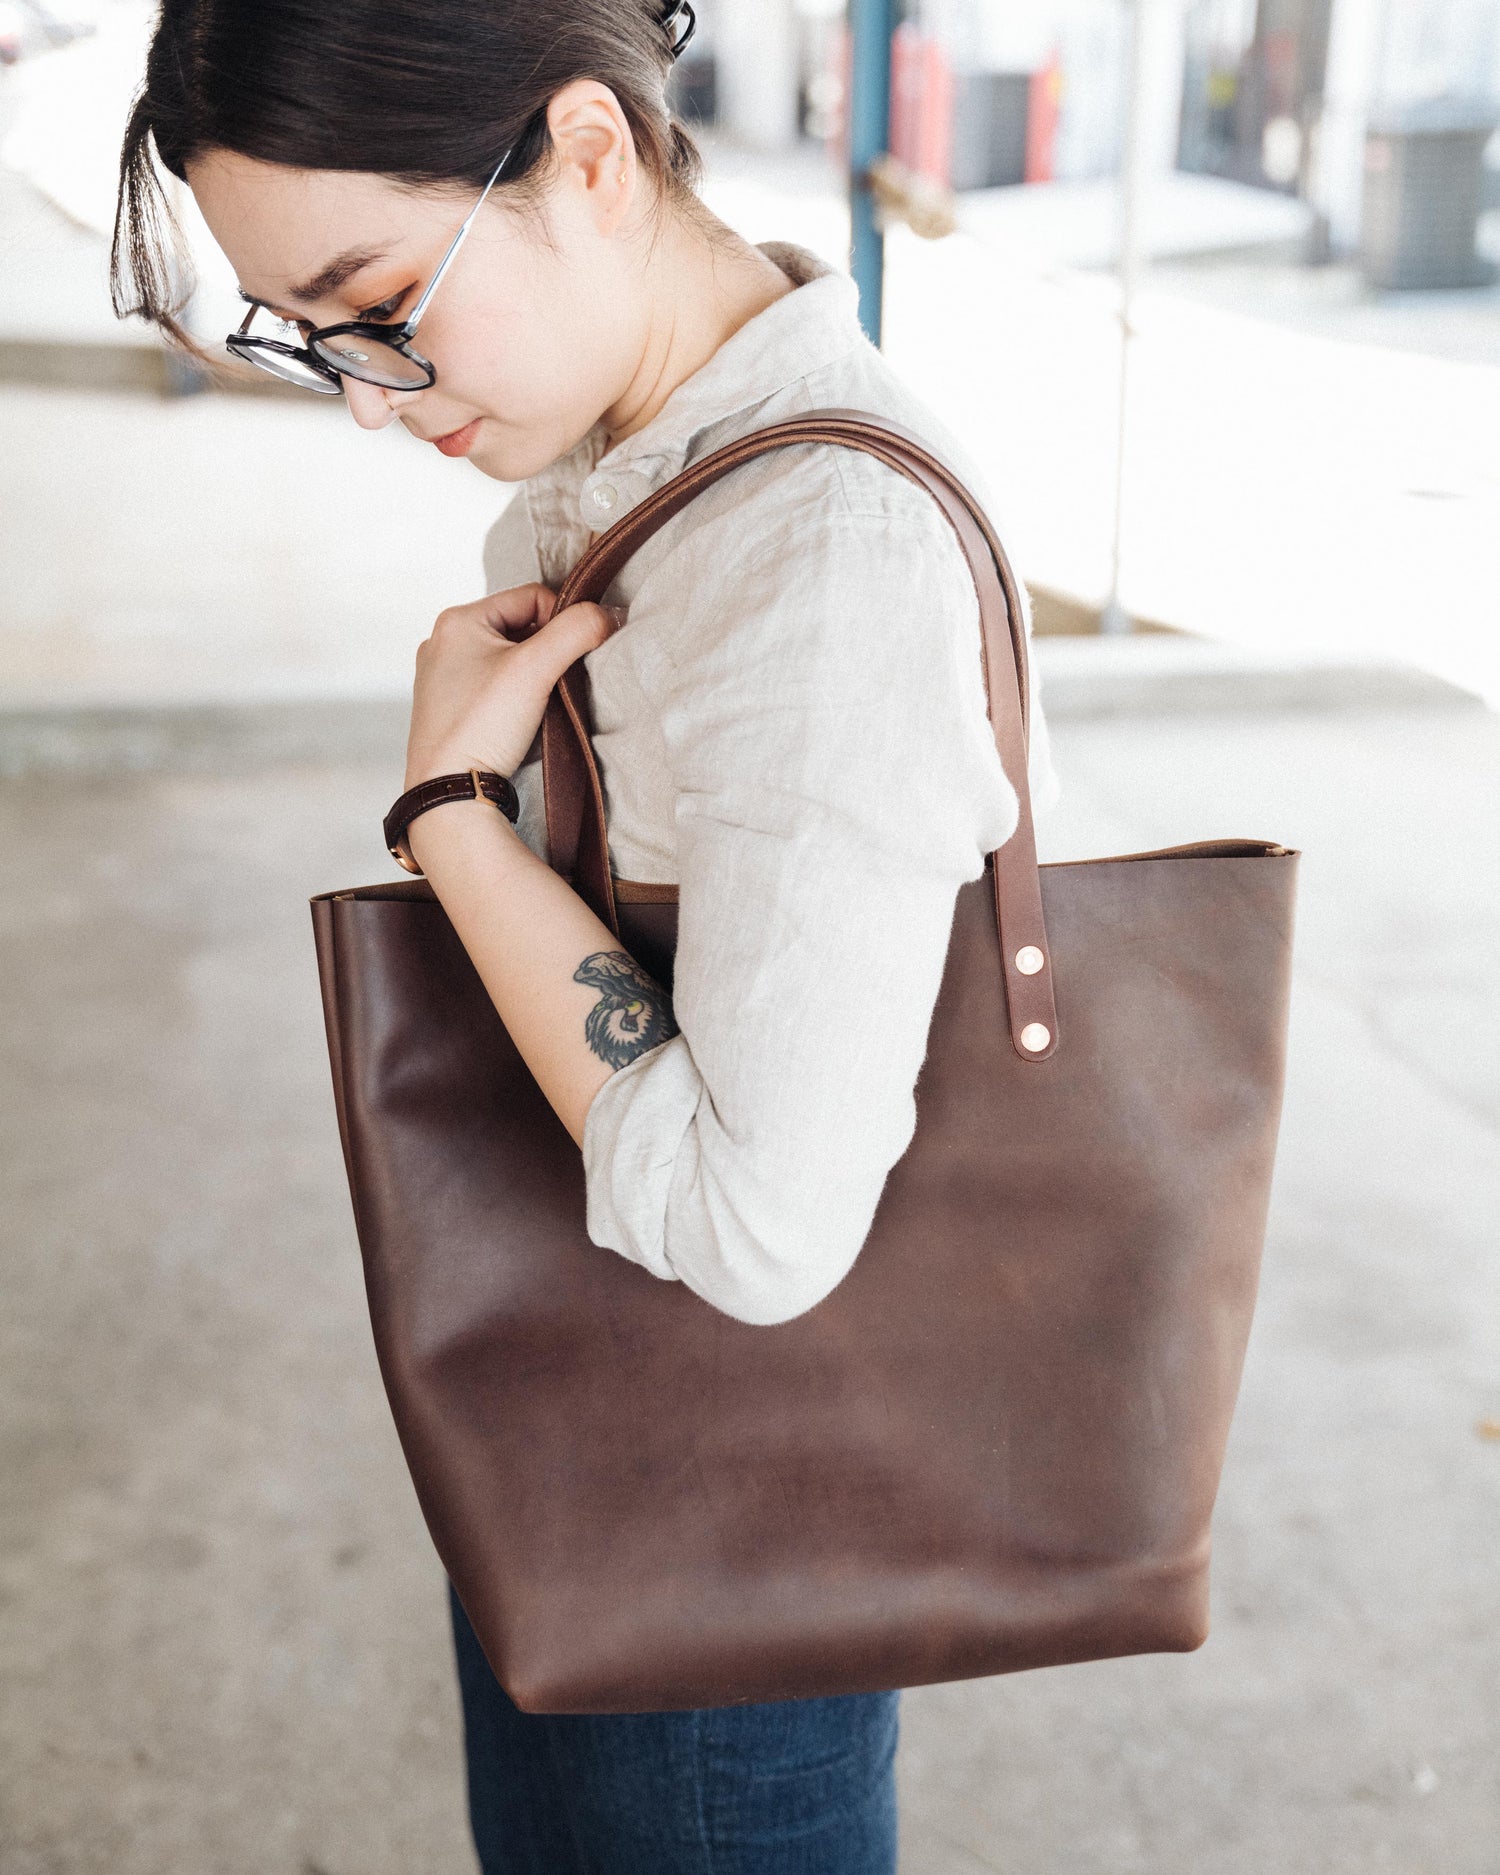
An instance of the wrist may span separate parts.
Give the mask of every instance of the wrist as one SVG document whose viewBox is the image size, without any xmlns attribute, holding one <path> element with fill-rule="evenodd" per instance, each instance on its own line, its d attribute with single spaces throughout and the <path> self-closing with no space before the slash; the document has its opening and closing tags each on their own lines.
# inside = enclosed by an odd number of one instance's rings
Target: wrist
<svg viewBox="0 0 1500 1875">
<path fill-rule="evenodd" d="M 488 769 L 472 768 L 462 771 L 435 774 L 407 789 L 395 802 L 383 820 L 383 830 L 388 850 L 404 869 L 417 874 L 425 869 L 411 845 L 413 829 L 438 813 L 454 816 L 459 808 L 480 809 L 486 817 L 499 819 L 509 828 L 519 817 L 519 799 L 509 777 Z"/>
<path fill-rule="evenodd" d="M 459 750 L 450 749 L 427 755 L 418 761 L 408 757 L 402 788 L 405 793 L 428 782 L 448 775 L 472 773 L 476 771 L 505 773 L 489 760 L 481 760 Z"/>
<path fill-rule="evenodd" d="M 429 879 L 446 872 L 453 864 L 468 865 L 479 862 L 489 865 L 527 851 L 512 823 L 485 798 L 451 801 L 411 822 L 405 837 L 407 849 L 418 867 Z"/>
</svg>

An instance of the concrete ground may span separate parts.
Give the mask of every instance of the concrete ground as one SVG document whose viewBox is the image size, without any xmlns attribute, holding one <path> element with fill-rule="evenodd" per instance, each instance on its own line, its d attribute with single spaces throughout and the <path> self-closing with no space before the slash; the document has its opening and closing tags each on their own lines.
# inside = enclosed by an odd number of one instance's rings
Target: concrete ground
<svg viewBox="0 0 1500 1875">
<path fill-rule="evenodd" d="M 305 898 L 314 890 L 390 876 L 377 821 L 400 779 L 396 747 L 386 761 L 98 780 L 51 777 L 0 786 L 8 885 L 0 903 L 3 1295 L 0 1346 L 0 1875 L 437 1875 L 468 1870 L 441 1580 L 407 1484 L 372 1357 L 328 1083 Z M 1211 835 L 1269 836 L 1304 849 L 1290 1075 L 1261 1304 L 1220 1502 L 1213 1635 L 1204 1651 L 917 1691 L 905 1698 L 903 1875 L 1495 1875 L 1500 1871 L 1500 1778 L 1494 1689 L 1500 1682 L 1500 1257 L 1499 851 L 1493 838 L 1500 724 L 1484 710 L 1380 710 L 1055 720 L 1064 797 L 1044 832 L 1052 858 L 1133 849 Z"/>
</svg>

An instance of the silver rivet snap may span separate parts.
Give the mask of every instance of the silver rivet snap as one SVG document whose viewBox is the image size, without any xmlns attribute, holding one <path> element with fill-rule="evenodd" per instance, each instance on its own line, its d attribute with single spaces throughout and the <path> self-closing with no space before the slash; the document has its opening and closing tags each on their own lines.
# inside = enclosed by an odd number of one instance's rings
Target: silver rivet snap
<svg viewBox="0 0 1500 1875">
<path fill-rule="evenodd" d="M 1020 1035 L 1021 1045 L 1031 1052 L 1038 1053 L 1046 1049 L 1051 1040 L 1051 1033 L 1046 1025 L 1038 1022 L 1033 1022 L 1024 1026 Z"/>
<path fill-rule="evenodd" d="M 601 484 L 592 491 L 592 500 L 597 507 L 604 510 L 610 510 L 617 502 L 617 489 L 611 484 Z"/>
<path fill-rule="evenodd" d="M 1033 975 L 1041 971 L 1044 965 L 1044 955 L 1040 948 L 1032 945 L 1020 947 L 1015 956 L 1015 966 L 1022 974 Z"/>
</svg>

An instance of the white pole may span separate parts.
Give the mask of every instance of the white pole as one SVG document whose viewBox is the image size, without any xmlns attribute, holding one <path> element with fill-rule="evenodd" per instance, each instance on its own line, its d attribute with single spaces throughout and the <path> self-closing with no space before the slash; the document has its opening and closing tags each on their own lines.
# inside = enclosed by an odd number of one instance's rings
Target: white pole
<svg viewBox="0 0 1500 1875">
<path fill-rule="evenodd" d="M 1101 633 L 1127 633 L 1134 628 L 1121 600 L 1130 369 L 1132 352 L 1134 304 L 1145 254 L 1141 217 L 1149 155 L 1145 99 L 1150 10 L 1155 0 L 1127 0 L 1131 17 L 1125 127 L 1119 174 L 1118 316 L 1120 328 L 1120 356 L 1110 593 L 1100 618 Z"/>
<path fill-rule="evenodd" d="M 1359 247 L 1366 123 L 1381 75 L 1382 54 L 1391 8 L 1388 0 L 1336 0 L 1332 16 L 1323 103 L 1318 127 L 1313 190 L 1315 208 L 1326 217 L 1333 256 L 1344 256 Z"/>
<path fill-rule="evenodd" d="M 724 128 L 735 138 L 756 150 L 773 151 L 790 148 L 796 140 L 799 63 L 799 23 L 793 0 L 718 0 L 711 21 Z"/>
</svg>

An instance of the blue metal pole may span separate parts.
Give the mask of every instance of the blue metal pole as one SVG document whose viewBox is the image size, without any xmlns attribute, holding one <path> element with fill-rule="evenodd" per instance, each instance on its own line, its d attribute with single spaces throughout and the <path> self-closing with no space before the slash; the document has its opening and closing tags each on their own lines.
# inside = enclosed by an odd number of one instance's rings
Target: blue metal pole
<svg viewBox="0 0 1500 1875">
<path fill-rule="evenodd" d="M 858 287 L 860 319 L 868 336 L 877 346 L 881 340 L 884 261 L 884 240 L 876 224 L 874 195 L 866 179 L 870 165 L 889 148 L 891 69 L 891 42 L 897 19 L 899 0 L 849 0 L 849 24 L 852 43 L 852 72 L 849 105 L 850 189 L 852 232 L 851 271 Z"/>
</svg>

